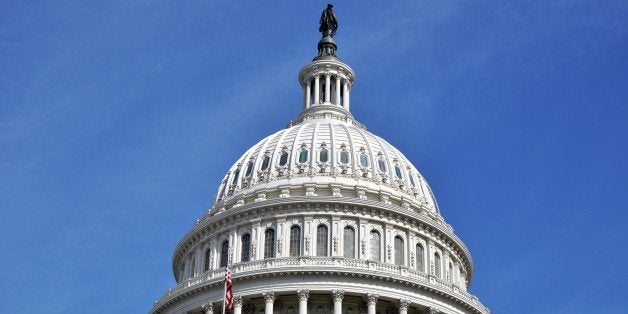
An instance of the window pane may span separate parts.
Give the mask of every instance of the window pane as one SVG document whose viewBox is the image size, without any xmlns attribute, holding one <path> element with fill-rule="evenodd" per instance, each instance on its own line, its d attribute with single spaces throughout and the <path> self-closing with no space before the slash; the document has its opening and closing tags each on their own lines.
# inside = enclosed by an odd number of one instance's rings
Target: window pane
<svg viewBox="0 0 628 314">
<path fill-rule="evenodd" d="M 412 175 L 410 173 L 409 180 L 410 178 L 410 182 L 413 188 L 414 186 L 415 188 L 415 183 Z"/>
<path fill-rule="evenodd" d="M 237 184 L 238 176 L 239 178 L 240 169 L 238 169 L 240 168 L 236 169 L 234 173 L 234 177 L 232 183 L 233 185 Z"/>
<path fill-rule="evenodd" d="M 340 162 L 343 164 L 348 164 L 349 162 L 349 155 L 347 151 L 342 151 L 340 154 Z"/>
<path fill-rule="evenodd" d="M 324 225 L 319 225 L 317 229 L 317 242 L 316 255 L 319 256 L 327 256 L 328 240 L 328 231 L 326 226 Z"/>
<path fill-rule="evenodd" d="M 368 167 L 369 163 L 368 162 L 368 156 L 366 154 L 362 153 L 361 155 L 360 153 L 360 165 L 363 167 Z"/>
<path fill-rule="evenodd" d="M 221 248 L 221 252 L 220 267 L 226 267 L 228 263 L 229 246 L 229 242 L 228 241 L 224 241 Z"/>
<path fill-rule="evenodd" d="M 270 158 L 269 156 L 265 156 L 262 163 L 261 168 L 261 170 L 267 170 L 269 166 Z"/>
<path fill-rule="evenodd" d="M 416 248 L 416 252 L 417 270 L 422 271 L 424 271 L 424 251 L 423 247 L 419 244 L 417 244 Z"/>
<path fill-rule="evenodd" d="M 378 166 L 380 171 L 382 172 L 386 172 L 386 165 L 384 161 L 384 160 L 379 159 L 381 160 L 378 161 Z"/>
<path fill-rule="evenodd" d="M 204 267 L 204 271 L 208 271 L 210 269 L 211 253 L 211 249 L 207 249 L 207 251 L 205 253 Z"/>
<path fill-rule="evenodd" d="M 395 172 L 396 176 L 398 179 L 402 179 L 402 175 L 401 170 L 398 166 L 395 166 Z"/>
<path fill-rule="evenodd" d="M 371 259 L 378 261 L 381 261 L 380 250 L 380 235 L 376 230 L 375 232 L 374 230 L 370 232 L 370 251 Z"/>
<path fill-rule="evenodd" d="M 242 236 L 241 261 L 246 262 L 250 260 L 250 244 L 251 238 L 250 234 L 246 234 Z"/>
<path fill-rule="evenodd" d="M 441 277 L 441 259 L 439 254 L 437 253 L 435 253 L 435 262 L 434 260 L 435 268 L 435 276 L 439 278 Z"/>
<path fill-rule="evenodd" d="M 343 248 L 343 256 L 346 258 L 355 258 L 355 232 L 353 228 L 349 227 L 345 227 L 344 229 Z"/>
<path fill-rule="evenodd" d="M 403 265 L 404 263 L 404 249 L 403 240 L 401 237 L 397 236 L 394 240 L 395 258 L 395 264 L 398 265 Z"/>
<path fill-rule="evenodd" d="M 328 150 L 326 149 L 322 149 L 320 152 L 320 161 L 323 162 L 327 162 L 328 160 Z"/>
<path fill-rule="evenodd" d="M 252 174 L 253 166 L 253 162 L 249 162 L 247 165 L 246 172 L 245 171 L 245 176 L 248 177 Z"/>
<path fill-rule="evenodd" d="M 279 165 L 282 166 L 286 165 L 288 161 L 288 152 L 284 152 L 280 157 Z"/>
<path fill-rule="evenodd" d="M 266 230 L 265 235 L 265 241 L 264 258 L 271 258 L 275 257 L 275 234 L 274 229 L 270 228 Z"/>
<path fill-rule="evenodd" d="M 304 163 L 308 161 L 308 159 L 309 151 L 306 149 L 303 150 L 302 149 L 299 155 L 299 163 Z"/>
<path fill-rule="evenodd" d="M 301 235 L 301 228 L 298 226 L 292 226 L 290 232 L 290 248 L 289 252 L 290 256 L 299 256 L 301 255 L 300 251 Z"/>
</svg>

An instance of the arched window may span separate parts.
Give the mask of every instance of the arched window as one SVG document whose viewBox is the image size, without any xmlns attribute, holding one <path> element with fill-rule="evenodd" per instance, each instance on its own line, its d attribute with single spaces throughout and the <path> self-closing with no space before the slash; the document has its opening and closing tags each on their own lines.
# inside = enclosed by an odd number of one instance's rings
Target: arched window
<svg viewBox="0 0 628 314">
<path fill-rule="evenodd" d="M 207 249 L 204 255 L 204 271 L 206 271 L 210 270 L 211 256 L 211 248 Z"/>
<path fill-rule="evenodd" d="M 247 233 L 242 236 L 241 241 L 241 262 L 246 262 L 250 261 L 250 251 L 251 239 L 251 235 Z"/>
<path fill-rule="evenodd" d="M 401 170 L 398 165 L 395 165 L 395 174 L 397 178 L 397 179 L 401 180 L 403 178 Z"/>
<path fill-rule="evenodd" d="M 194 277 L 197 276 L 196 265 L 196 259 L 194 255 L 193 255 L 191 259 L 190 274 L 191 274 L 190 277 Z"/>
<path fill-rule="evenodd" d="M 368 155 L 365 153 L 361 153 L 359 157 L 360 162 L 360 166 L 364 167 L 368 167 L 369 166 L 369 162 Z"/>
<path fill-rule="evenodd" d="M 301 230 L 300 226 L 296 225 L 295 225 L 291 227 L 290 232 L 290 240 L 289 255 L 292 256 L 300 256 L 301 254 Z"/>
<path fill-rule="evenodd" d="M 270 156 L 266 155 L 267 156 L 264 156 L 261 166 L 261 170 L 263 171 L 267 170 L 270 164 Z"/>
<path fill-rule="evenodd" d="M 343 241 L 343 256 L 346 258 L 355 258 L 355 230 L 351 227 L 348 226 L 344 228 Z"/>
<path fill-rule="evenodd" d="M 410 182 L 412 187 L 416 187 L 415 182 L 413 178 L 413 176 L 414 175 L 410 174 L 409 175 Z"/>
<path fill-rule="evenodd" d="M 305 163 L 308 161 L 309 157 L 309 151 L 307 148 L 303 148 L 300 152 L 298 162 L 301 163 Z"/>
<path fill-rule="evenodd" d="M 289 154 L 288 152 L 284 152 L 280 155 L 279 164 L 280 166 L 284 166 L 286 165 L 288 161 Z"/>
<path fill-rule="evenodd" d="M 400 236 L 396 236 L 394 239 L 395 260 L 395 264 L 398 265 L 404 265 L 404 242 L 403 240 Z"/>
<path fill-rule="evenodd" d="M 380 235 L 378 231 L 372 230 L 370 233 L 370 258 L 376 261 L 381 261 L 380 244 Z"/>
<path fill-rule="evenodd" d="M 324 148 L 323 148 L 320 150 L 319 157 L 320 162 L 327 162 L 329 158 L 328 154 L 328 150 Z"/>
<path fill-rule="evenodd" d="M 225 267 L 228 265 L 229 259 L 229 241 L 227 240 L 225 240 L 222 245 L 221 250 L 220 267 Z"/>
<path fill-rule="evenodd" d="M 348 164 L 349 162 L 349 153 L 345 150 L 344 150 L 340 152 L 340 163 L 343 164 Z"/>
<path fill-rule="evenodd" d="M 321 224 L 317 228 L 317 239 L 316 256 L 327 256 L 328 254 L 328 230 L 327 226 Z"/>
<path fill-rule="evenodd" d="M 424 272 L 424 250 L 422 245 L 421 244 L 417 244 L 416 247 L 416 266 L 418 271 L 420 271 Z"/>
<path fill-rule="evenodd" d="M 380 172 L 385 173 L 386 171 L 386 165 L 384 160 L 383 159 L 379 159 L 378 162 L 378 167 L 380 171 Z"/>
<path fill-rule="evenodd" d="M 237 183 L 237 181 L 239 177 L 240 172 L 240 168 L 236 169 L 234 173 L 234 177 L 232 183 L 232 185 L 236 185 Z"/>
<path fill-rule="evenodd" d="M 249 161 L 247 165 L 247 167 L 245 173 L 245 177 L 250 177 L 253 171 L 253 169 L 254 163 L 251 161 Z"/>
<path fill-rule="evenodd" d="M 449 262 L 448 271 L 449 269 L 449 281 L 452 282 L 453 282 L 453 276 L 454 278 L 453 270 L 453 266 L 451 262 Z"/>
<path fill-rule="evenodd" d="M 435 273 L 435 275 L 437 278 L 441 278 L 441 258 L 438 252 L 435 252 L 434 255 Z"/>
<path fill-rule="evenodd" d="M 265 232 L 265 237 L 264 254 L 264 258 L 274 258 L 275 256 L 275 233 L 274 229 L 270 228 L 267 228 Z"/>
</svg>

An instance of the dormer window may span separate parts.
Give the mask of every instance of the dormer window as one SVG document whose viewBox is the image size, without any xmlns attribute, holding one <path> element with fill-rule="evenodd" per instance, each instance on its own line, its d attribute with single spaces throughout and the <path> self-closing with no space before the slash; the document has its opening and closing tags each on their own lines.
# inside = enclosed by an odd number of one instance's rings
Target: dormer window
<svg viewBox="0 0 628 314">
<path fill-rule="evenodd" d="M 266 171 L 268 168 L 270 164 L 270 157 L 269 155 L 265 155 L 262 162 L 261 167 L 261 169 L 262 171 Z"/>
<path fill-rule="evenodd" d="M 285 151 L 280 155 L 279 166 L 285 166 L 287 164 L 289 156 L 289 153 L 286 151 Z"/>
<path fill-rule="evenodd" d="M 367 154 L 363 152 L 361 152 L 359 156 L 360 164 L 361 167 L 365 167 L 365 168 L 369 166 L 369 159 Z"/>
<path fill-rule="evenodd" d="M 387 169 L 386 170 L 386 165 L 384 160 L 383 159 L 379 159 L 378 162 L 378 168 L 380 172 L 385 173 Z"/>
<path fill-rule="evenodd" d="M 308 161 L 309 157 L 309 150 L 305 147 L 303 147 L 299 154 L 298 162 L 301 163 L 305 163 Z"/>
<path fill-rule="evenodd" d="M 400 167 L 397 165 L 395 165 L 395 174 L 398 180 L 399 178 L 399 180 L 403 179 L 402 173 Z"/>
<path fill-rule="evenodd" d="M 251 161 L 249 161 L 247 165 L 247 167 L 245 173 L 245 177 L 250 177 L 253 171 L 253 169 L 254 163 Z"/>
<path fill-rule="evenodd" d="M 328 162 L 329 158 L 329 154 L 327 149 L 326 148 L 322 148 L 319 153 L 319 161 L 323 163 Z"/>
</svg>

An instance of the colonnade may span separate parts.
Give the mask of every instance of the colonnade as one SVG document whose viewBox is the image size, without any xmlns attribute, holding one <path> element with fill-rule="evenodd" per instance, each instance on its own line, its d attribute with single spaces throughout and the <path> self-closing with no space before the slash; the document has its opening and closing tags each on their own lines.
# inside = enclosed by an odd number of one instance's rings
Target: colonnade
<svg viewBox="0 0 628 314">
<path fill-rule="evenodd" d="M 308 314 L 308 301 L 310 294 L 308 289 L 297 289 L 296 293 L 299 302 L 298 309 L 298 314 Z M 333 314 L 342 314 L 343 301 L 345 293 L 344 290 L 332 290 Z M 274 306 L 277 295 L 274 291 L 267 291 L 262 293 L 265 305 L 264 308 L 266 313 L 274 313 Z M 368 314 L 376 314 L 376 306 L 380 296 L 374 293 L 367 293 L 364 297 L 366 302 Z M 400 314 L 407 314 L 408 309 L 410 304 L 410 300 L 399 299 L 396 305 Z M 233 314 L 242 314 L 243 300 L 241 296 L 237 296 L 234 300 Z M 219 314 L 219 312 L 214 313 L 214 308 L 212 303 L 208 303 L 202 306 L 205 314 Z M 428 313 L 437 313 L 439 312 L 430 308 Z"/>
<path fill-rule="evenodd" d="M 304 109 L 324 103 L 341 106 L 346 110 L 349 111 L 349 97 L 350 83 L 348 79 L 341 76 L 330 73 L 325 73 L 323 74 L 317 74 L 313 76 L 313 79 L 308 80 L 305 85 L 304 92 L 304 102 L 303 107 Z M 321 78 L 324 78 L 324 89 L 321 96 Z M 334 90 L 332 96 L 332 77 L 334 81 Z"/>
</svg>

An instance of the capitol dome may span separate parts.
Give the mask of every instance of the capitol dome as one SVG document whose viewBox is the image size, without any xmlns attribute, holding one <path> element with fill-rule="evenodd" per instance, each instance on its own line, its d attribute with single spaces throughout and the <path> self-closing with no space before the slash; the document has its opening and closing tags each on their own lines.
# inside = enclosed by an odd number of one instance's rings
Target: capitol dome
<svg viewBox="0 0 628 314">
<path fill-rule="evenodd" d="M 398 150 L 383 139 L 369 132 L 350 114 L 350 92 L 355 80 L 354 71 L 336 56 L 337 46 L 333 38 L 337 25 L 330 5 L 321 18 L 322 38 L 318 45 L 318 55 L 299 72 L 298 79 L 303 90 L 302 111 L 286 128 L 264 138 L 245 152 L 229 169 L 219 185 L 213 204 L 184 236 L 174 250 L 172 266 L 177 285 L 156 301 L 150 313 L 219 313 L 223 306 L 225 267 L 229 266 L 233 276 L 235 299 L 233 313 L 369 313 L 490 313 L 476 297 L 466 292 L 473 273 L 473 264 L 469 250 L 442 217 L 435 198 L 427 182 L 414 165 Z M 324 21 L 333 16 L 333 23 Z"/>
</svg>

